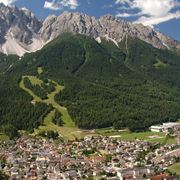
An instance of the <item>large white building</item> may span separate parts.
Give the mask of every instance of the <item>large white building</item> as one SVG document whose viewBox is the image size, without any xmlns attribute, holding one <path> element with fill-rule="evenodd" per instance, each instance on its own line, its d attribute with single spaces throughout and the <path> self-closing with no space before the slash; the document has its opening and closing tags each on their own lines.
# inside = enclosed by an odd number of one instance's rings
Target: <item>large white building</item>
<svg viewBox="0 0 180 180">
<path fill-rule="evenodd" d="M 151 126 L 150 129 L 152 132 L 162 132 L 163 130 L 163 129 L 162 125 L 154 125 L 156 126 Z"/>
<path fill-rule="evenodd" d="M 150 130 L 153 132 L 167 132 L 171 129 L 176 129 L 174 128 L 178 129 L 176 128 L 180 129 L 180 123 L 170 122 L 166 123 L 161 124 L 163 125 L 154 125 L 150 127 Z"/>
</svg>

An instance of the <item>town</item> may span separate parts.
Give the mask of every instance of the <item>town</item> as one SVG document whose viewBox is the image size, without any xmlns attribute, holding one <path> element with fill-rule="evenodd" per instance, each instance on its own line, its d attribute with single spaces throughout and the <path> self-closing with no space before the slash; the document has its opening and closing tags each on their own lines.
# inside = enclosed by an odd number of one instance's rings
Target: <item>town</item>
<svg viewBox="0 0 180 180">
<path fill-rule="evenodd" d="M 171 179 L 178 180 L 179 178 L 174 174 L 168 175 L 166 172 L 168 167 L 173 164 L 180 161 L 180 150 L 179 145 L 161 145 L 157 143 L 146 142 L 138 140 L 132 141 L 122 141 L 121 139 L 113 137 L 97 136 L 91 136 L 89 135 L 80 140 L 71 141 L 65 142 L 63 141 L 55 143 L 52 139 L 33 138 L 28 136 L 23 136 L 16 140 L 10 140 L 7 142 L 0 142 L 0 171 L 7 175 L 14 180 L 19 180 L 23 179 L 32 180 L 46 179 L 51 180 L 57 180 L 61 179 L 65 180 L 76 179 L 100 179 L 115 180 L 152 179 Z"/>
</svg>

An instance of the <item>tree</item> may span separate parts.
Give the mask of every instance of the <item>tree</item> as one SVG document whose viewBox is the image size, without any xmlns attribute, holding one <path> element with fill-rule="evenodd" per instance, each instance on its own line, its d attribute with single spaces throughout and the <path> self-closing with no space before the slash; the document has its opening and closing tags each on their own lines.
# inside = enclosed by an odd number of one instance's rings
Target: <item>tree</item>
<svg viewBox="0 0 180 180">
<path fill-rule="evenodd" d="M 1 171 L 0 172 L 0 180 L 8 180 L 9 178 L 10 177 Z"/>
<path fill-rule="evenodd" d="M 2 128 L 2 132 L 8 136 L 9 136 L 10 140 L 11 139 L 18 137 L 19 135 L 18 131 L 13 125 L 7 124 L 8 125 L 4 125 Z"/>
</svg>

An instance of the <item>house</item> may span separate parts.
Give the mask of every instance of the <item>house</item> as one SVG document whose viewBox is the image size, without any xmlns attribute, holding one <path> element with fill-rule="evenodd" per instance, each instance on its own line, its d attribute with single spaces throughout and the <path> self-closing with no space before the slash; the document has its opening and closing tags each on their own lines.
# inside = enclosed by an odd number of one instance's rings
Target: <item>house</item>
<svg viewBox="0 0 180 180">
<path fill-rule="evenodd" d="M 180 145 L 180 134 L 177 134 L 176 137 L 177 144 Z"/>
<path fill-rule="evenodd" d="M 129 179 L 127 178 L 134 179 L 132 178 L 136 179 L 139 179 L 150 176 L 154 175 L 154 168 L 149 166 L 144 166 L 146 167 L 141 167 L 131 168 L 121 169 L 117 171 L 117 176 L 118 176 L 120 180 Z"/>
<path fill-rule="evenodd" d="M 150 179 L 153 180 L 179 180 L 171 176 L 167 176 L 166 174 L 162 174 L 160 175 L 154 176 Z"/>
</svg>

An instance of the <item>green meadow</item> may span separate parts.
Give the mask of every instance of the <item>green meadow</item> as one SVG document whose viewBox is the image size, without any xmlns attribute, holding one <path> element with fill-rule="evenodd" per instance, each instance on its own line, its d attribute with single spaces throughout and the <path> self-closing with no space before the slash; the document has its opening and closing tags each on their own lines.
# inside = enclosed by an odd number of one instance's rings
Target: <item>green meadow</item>
<svg viewBox="0 0 180 180">
<path fill-rule="evenodd" d="M 29 79 L 33 85 L 41 85 L 43 82 L 35 76 L 23 76 L 21 81 L 19 85 L 21 89 L 22 89 L 25 91 L 32 97 L 34 102 L 42 102 L 47 104 L 48 105 L 52 105 L 53 109 L 45 118 L 43 124 L 37 129 L 35 129 L 34 133 L 31 135 L 37 135 L 41 132 L 43 131 L 47 131 L 51 130 L 56 131 L 65 139 L 72 140 L 76 138 L 80 139 L 80 138 L 84 137 L 87 133 L 87 131 L 80 130 L 77 126 L 76 128 L 74 121 L 71 118 L 68 112 L 67 108 L 60 105 L 55 101 L 55 95 L 64 89 L 65 88 L 54 81 L 52 81 L 55 85 L 55 91 L 52 92 L 47 95 L 47 99 L 43 100 L 38 96 L 31 90 L 25 87 L 24 83 L 24 79 L 25 77 Z M 55 110 L 59 111 L 62 115 L 62 119 L 64 124 L 62 127 L 55 125 L 52 121 L 54 117 L 55 111 Z M 43 72 L 42 68 L 38 68 L 38 74 L 44 73 Z"/>
</svg>

